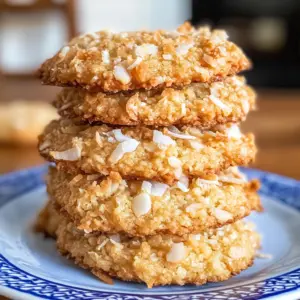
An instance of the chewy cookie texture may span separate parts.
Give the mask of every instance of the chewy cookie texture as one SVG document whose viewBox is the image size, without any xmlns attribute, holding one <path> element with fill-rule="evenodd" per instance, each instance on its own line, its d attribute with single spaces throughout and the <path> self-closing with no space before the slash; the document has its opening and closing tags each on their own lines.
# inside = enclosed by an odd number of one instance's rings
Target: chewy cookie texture
<svg viewBox="0 0 300 300">
<path fill-rule="evenodd" d="M 49 195 L 60 212 L 72 220 L 76 227 L 87 232 L 93 232 L 98 231 L 112 233 L 125 233 L 131 236 L 153 235 L 159 233 L 173 234 L 182 236 L 187 233 L 199 233 L 211 228 L 216 228 L 243 218 L 253 210 L 260 211 L 262 206 L 256 192 L 259 186 L 257 181 L 248 182 L 238 173 L 231 170 L 218 176 L 213 180 L 206 180 L 200 178 L 177 182 L 177 184 L 171 186 L 157 182 L 125 180 L 117 173 L 112 173 L 106 177 L 99 177 L 99 175 L 71 175 L 52 167 L 49 171 L 47 186 Z"/>
<path fill-rule="evenodd" d="M 237 73 L 250 68 L 250 62 L 239 47 L 229 41 L 226 33 L 221 30 L 211 30 L 206 27 L 194 28 L 186 22 L 175 31 L 132 32 L 114 33 L 102 31 L 77 37 L 41 66 L 39 74 L 44 84 L 58 85 L 64 87 L 53 103 L 62 119 L 50 122 L 39 138 L 39 152 L 45 159 L 56 164 L 48 168 L 47 189 L 50 200 L 37 218 L 36 229 L 56 239 L 57 249 L 81 267 L 88 269 L 101 280 L 108 283 L 113 283 L 112 277 L 127 281 L 144 282 L 149 287 L 172 284 L 201 284 L 226 280 L 252 265 L 257 250 L 260 246 L 260 237 L 253 225 L 242 220 L 253 211 L 262 211 L 262 206 L 258 195 L 259 183 L 256 179 L 249 181 L 236 167 L 250 164 L 254 159 L 256 152 L 253 134 L 242 134 L 238 126 L 255 107 L 255 93 Z"/>
<path fill-rule="evenodd" d="M 255 93 L 250 87 L 246 85 L 243 77 L 232 76 L 224 79 L 225 81 L 209 83 L 195 83 L 185 86 L 180 89 L 176 88 L 171 88 L 133 91 L 129 92 L 122 92 L 115 94 L 109 94 L 101 92 L 93 93 L 83 89 L 69 88 L 64 88 L 53 103 L 61 116 L 78 120 L 82 122 L 100 122 L 118 125 L 140 125 L 159 126 L 184 125 L 196 126 L 200 129 L 209 129 L 221 124 L 234 123 L 244 120 L 249 111 L 255 109 Z"/>
<path fill-rule="evenodd" d="M 57 239 L 57 246 L 60 252 L 75 261 L 78 265 L 88 269 L 106 283 L 112 283 L 111 277 L 116 277 L 126 281 L 145 282 L 149 288 L 158 285 L 179 284 L 177 285 L 192 284 L 200 285 L 209 282 L 223 281 L 239 273 L 243 270 L 252 265 L 256 251 L 260 246 L 260 237 L 256 232 L 253 224 L 240 221 L 215 230 L 210 229 L 201 234 L 192 234 L 181 237 L 173 235 L 159 235 L 139 237 L 130 237 L 121 234 L 107 235 L 103 233 L 93 234 L 86 234 L 75 227 L 73 223 L 59 214 L 50 202 L 40 215 L 38 221 L 39 229 Z"/>
<path fill-rule="evenodd" d="M 55 56 L 47 60 L 40 68 L 40 78 L 44 84 L 64 86 L 77 86 L 90 90 L 109 92 L 116 92 L 144 88 L 149 89 L 157 87 L 167 87 L 172 85 L 181 86 L 196 82 L 213 82 L 249 68 L 251 64 L 241 49 L 228 40 L 228 36 L 224 31 L 216 30 L 212 31 L 206 27 L 194 28 L 186 23 L 175 32 L 171 32 L 160 30 L 152 32 L 145 31 L 116 33 L 101 31 L 76 37 L 66 46 L 61 49 Z"/>
<path fill-rule="evenodd" d="M 203 132 L 194 127 L 187 127 L 180 130 L 176 127 L 151 129 L 147 127 L 124 127 L 119 130 L 107 125 L 78 126 L 67 120 L 51 122 L 40 137 L 39 149 L 42 156 L 57 163 L 58 168 L 74 173 L 83 172 L 88 174 L 99 173 L 106 176 L 112 171 L 119 172 L 124 179 L 146 179 L 155 180 L 171 184 L 182 176 L 208 176 L 219 172 L 231 166 L 246 165 L 253 161 L 256 151 L 253 134 L 242 135 L 236 125 L 213 132 Z"/>
</svg>

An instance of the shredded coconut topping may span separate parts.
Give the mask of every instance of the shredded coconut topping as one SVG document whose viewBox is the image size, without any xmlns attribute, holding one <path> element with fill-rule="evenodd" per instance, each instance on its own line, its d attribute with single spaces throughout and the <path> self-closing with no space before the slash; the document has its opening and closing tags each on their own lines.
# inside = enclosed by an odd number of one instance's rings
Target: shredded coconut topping
<svg viewBox="0 0 300 300">
<path fill-rule="evenodd" d="M 210 95 L 209 98 L 214 104 L 222 109 L 227 109 L 228 107 L 218 98 L 214 95 Z"/>
<path fill-rule="evenodd" d="M 172 60 L 173 58 L 171 54 L 163 54 L 163 58 L 166 60 Z"/>
<path fill-rule="evenodd" d="M 80 148 L 77 144 L 76 146 L 67 150 L 63 151 L 50 151 L 50 155 L 54 157 L 54 159 L 61 160 L 72 161 L 76 161 L 80 159 L 81 157 L 81 146 Z"/>
<path fill-rule="evenodd" d="M 119 234 L 116 234 L 109 236 L 110 243 L 111 242 L 116 245 L 117 245 L 119 244 L 121 240 L 120 241 L 120 236 Z"/>
<path fill-rule="evenodd" d="M 167 133 L 170 135 L 177 138 L 182 139 L 191 140 L 195 140 L 196 138 L 197 137 L 186 134 L 182 133 L 174 126 L 170 126 L 169 128 L 168 126 Z"/>
<path fill-rule="evenodd" d="M 181 242 L 177 243 L 173 243 L 169 252 L 168 253 L 166 258 L 168 262 L 172 262 L 174 263 L 182 261 L 185 257 L 186 256 L 186 252 L 184 244 Z"/>
<path fill-rule="evenodd" d="M 102 241 L 102 243 L 95 248 L 99 251 L 106 245 L 106 243 L 110 240 L 106 239 L 104 239 L 106 240 Z"/>
<path fill-rule="evenodd" d="M 258 258 L 267 259 L 272 259 L 273 257 L 273 255 L 271 254 L 265 253 L 257 252 L 255 256 Z"/>
<path fill-rule="evenodd" d="M 163 196 L 163 195 L 169 187 L 167 184 L 165 184 L 158 182 L 152 182 L 152 184 L 151 195 L 155 196 L 159 196 L 159 197 Z"/>
<path fill-rule="evenodd" d="M 201 234 L 192 234 L 191 237 L 193 240 L 199 241 L 201 238 Z"/>
<path fill-rule="evenodd" d="M 182 175 L 177 183 L 177 187 L 182 191 L 184 192 L 188 192 L 189 190 L 189 178 L 187 176 L 183 175 Z"/>
<path fill-rule="evenodd" d="M 119 144 L 118 145 L 112 153 L 109 159 L 111 163 L 115 163 L 119 161 L 124 155 L 125 153 L 129 153 L 135 151 L 138 146 L 140 142 L 134 139 L 130 139 L 124 141 Z"/>
<path fill-rule="evenodd" d="M 119 142 L 127 141 L 132 139 L 132 138 L 125 135 L 124 136 L 121 130 L 122 129 L 115 129 L 113 130 L 112 131 L 113 135 L 114 135 L 116 140 Z"/>
<path fill-rule="evenodd" d="M 156 45 L 152 44 L 143 44 L 139 46 L 136 46 L 135 53 L 137 56 L 144 57 L 148 55 L 157 55 L 158 49 L 158 47 Z"/>
<path fill-rule="evenodd" d="M 236 125 L 232 125 L 227 131 L 228 138 L 232 138 L 239 139 L 243 136 L 242 135 L 238 126 Z"/>
<path fill-rule="evenodd" d="M 219 185 L 219 182 L 216 180 L 208 180 L 200 178 L 197 178 L 196 183 L 196 185 L 200 186 L 200 187 L 204 184 L 208 184 Z"/>
<path fill-rule="evenodd" d="M 192 43 L 188 44 L 181 44 L 177 46 L 176 50 L 176 54 L 179 55 L 186 55 L 188 53 L 189 49 L 193 47 L 195 45 Z"/>
<path fill-rule="evenodd" d="M 224 182 L 236 184 L 242 184 L 246 183 L 246 180 L 243 178 L 238 178 L 230 176 L 222 176 L 224 175 L 218 177 L 219 181 Z"/>
<path fill-rule="evenodd" d="M 178 168 L 181 167 L 181 161 L 177 158 L 174 156 L 172 156 L 168 158 L 168 162 L 170 166 L 174 168 Z"/>
<path fill-rule="evenodd" d="M 217 208 L 215 210 L 215 215 L 217 219 L 223 222 L 225 222 L 231 219 L 232 219 L 232 214 L 224 210 Z"/>
<path fill-rule="evenodd" d="M 191 140 L 189 141 L 192 148 L 196 150 L 199 150 L 205 148 L 205 146 L 201 143 L 198 141 Z"/>
<path fill-rule="evenodd" d="M 202 206 L 200 203 L 193 203 L 186 207 L 186 212 L 195 212 L 203 207 Z"/>
<path fill-rule="evenodd" d="M 173 139 L 168 136 L 163 134 L 161 131 L 155 130 L 153 132 L 153 141 L 158 144 L 165 145 L 173 145 L 177 143 L 173 140 Z"/>
<path fill-rule="evenodd" d="M 234 246 L 230 248 L 229 252 L 229 256 L 234 259 L 240 259 L 247 255 L 246 251 L 247 250 L 241 247 Z"/>
<path fill-rule="evenodd" d="M 151 182 L 147 181 L 143 181 L 141 188 L 144 191 L 153 196 L 157 196 L 161 197 L 169 187 L 167 184 L 165 184 L 158 182 L 153 181 Z"/>
<path fill-rule="evenodd" d="M 103 50 L 102 53 L 102 60 L 104 64 L 109 64 L 110 62 L 110 55 L 108 50 Z"/>
<path fill-rule="evenodd" d="M 131 70 L 138 66 L 142 61 L 143 59 L 141 57 L 137 57 L 135 61 L 126 69 Z"/>
<path fill-rule="evenodd" d="M 60 52 L 60 55 L 64 57 L 70 50 L 70 47 L 68 46 L 66 46 L 62 48 Z"/>
<path fill-rule="evenodd" d="M 114 66 L 114 75 L 115 79 L 119 81 L 123 84 L 128 84 L 131 80 L 130 74 L 127 72 L 125 68 L 119 65 L 115 65 L 117 66 Z"/>
<path fill-rule="evenodd" d="M 48 140 L 45 141 L 39 145 L 39 150 L 42 151 L 49 147 L 50 145 L 51 147 L 51 142 Z"/>
<path fill-rule="evenodd" d="M 141 189 L 149 194 L 151 194 L 152 185 L 151 182 L 147 181 L 143 181 L 142 184 Z"/>
<path fill-rule="evenodd" d="M 216 67 L 216 62 L 213 57 L 210 56 L 206 54 L 203 55 L 203 60 L 209 65 L 213 67 Z"/>
<path fill-rule="evenodd" d="M 151 201 L 151 197 L 146 193 L 142 193 L 138 195 L 132 200 L 132 209 L 134 213 L 137 217 L 139 217 L 148 213 L 151 209 L 152 204 Z"/>
</svg>

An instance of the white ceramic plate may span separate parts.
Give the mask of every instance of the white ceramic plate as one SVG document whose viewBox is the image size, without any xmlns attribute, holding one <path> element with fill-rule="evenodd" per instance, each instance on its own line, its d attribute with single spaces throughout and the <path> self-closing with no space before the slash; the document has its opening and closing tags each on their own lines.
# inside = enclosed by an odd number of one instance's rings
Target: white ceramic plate
<svg viewBox="0 0 300 300">
<path fill-rule="evenodd" d="M 277 299 L 296 299 L 300 297 L 300 183 L 294 180 L 272 174 L 250 169 L 244 169 L 249 178 L 257 177 L 262 181 L 261 193 L 265 210 L 264 214 L 254 214 L 251 218 L 257 225 L 263 236 L 263 247 L 262 252 L 273 255 L 271 259 L 257 259 L 252 267 L 226 282 L 210 284 L 199 287 L 191 285 L 181 287 L 177 286 L 159 287 L 148 289 L 142 284 L 126 283 L 117 281 L 111 286 L 101 282 L 88 272 L 77 267 L 70 261 L 60 256 L 56 251 L 54 241 L 33 232 L 32 225 L 37 213 L 43 205 L 47 198 L 42 178 L 46 170 L 46 166 L 14 173 L 0 177 L 0 294 L 13 299 L 98 299 L 123 300 L 178 299 L 182 300 L 191 299 L 260 299 L 273 297 Z"/>
</svg>

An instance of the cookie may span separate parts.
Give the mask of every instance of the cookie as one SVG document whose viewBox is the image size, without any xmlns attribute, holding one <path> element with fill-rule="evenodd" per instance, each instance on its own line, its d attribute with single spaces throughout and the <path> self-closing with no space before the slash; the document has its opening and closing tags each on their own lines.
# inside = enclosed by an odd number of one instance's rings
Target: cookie
<svg viewBox="0 0 300 300">
<path fill-rule="evenodd" d="M 96 93 L 92 93 L 82 89 L 70 88 L 65 88 L 58 94 L 54 104 L 61 116 L 72 119 L 77 119 L 81 121 L 90 123 L 99 122 L 118 125 L 143 125 L 154 126 L 187 125 L 196 126 L 202 129 L 208 129 L 220 124 L 235 123 L 244 120 L 249 111 L 255 109 L 255 93 L 250 87 L 246 85 L 243 77 L 234 76 L 226 78 L 223 82 L 205 83 L 195 83 L 185 86 L 181 89 L 171 88 L 148 90 L 150 91 L 140 90 L 132 92 L 109 94 L 100 92 Z"/>
<path fill-rule="evenodd" d="M 162 30 L 114 33 L 106 31 L 91 33 L 74 38 L 68 45 L 63 47 L 55 56 L 47 60 L 40 68 L 39 75 L 44 84 L 63 86 L 76 86 L 95 91 L 114 92 L 133 90 L 142 88 L 149 89 L 160 87 L 180 86 L 189 84 L 193 82 L 213 82 L 247 69 L 250 67 L 250 63 L 242 50 L 233 43 L 227 40 L 227 34 L 221 30 L 211 30 L 207 27 L 193 28 L 189 24 L 185 24 L 176 31 L 166 31 Z"/>
<path fill-rule="evenodd" d="M 125 180 L 117 173 L 112 173 L 108 176 L 103 178 L 98 175 L 71 175 L 50 166 L 47 182 L 47 189 L 49 195 L 61 212 L 71 219 L 77 228 L 89 232 L 99 231 L 109 233 L 125 233 L 131 236 L 138 236 L 160 234 L 173 234 L 181 236 L 188 233 L 196 233 L 210 229 L 220 227 L 238 220 L 250 214 L 252 210 L 261 211 L 262 207 L 257 192 L 260 184 L 256 181 L 247 182 L 242 175 L 232 170 L 225 172 L 214 180 L 205 180 L 200 178 L 189 180 L 185 178 L 172 186 L 156 182 Z"/>
<path fill-rule="evenodd" d="M 47 123 L 59 117 L 53 107 L 49 104 L 41 101 L 36 101 L 14 100 L 10 102 L 4 102 L 0 104 L 0 143 L 19 145 L 27 145 L 31 146 L 37 144 L 37 137 L 43 130 Z"/>
<path fill-rule="evenodd" d="M 74 173 L 82 172 L 90 174 L 98 173 L 106 176 L 111 172 L 118 172 L 125 179 L 147 179 L 159 181 L 171 184 L 182 176 L 202 177 L 217 173 L 231 166 L 246 165 L 254 159 L 256 151 L 253 134 L 241 135 L 237 125 L 214 132 L 207 131 L 203 132 L 196 127 L 186 127 L 179 131 L 176 127 L 155 129 L 144 127 L 123 127 L 119 129 L 105 125 L 93 126 L 75 125 L 69 120 L 51 121 L 39 139 L 39 148 L 41 155 L 50 161 L 56 162 L 58 168 Z"/>
<path fill-rule="evenodd" d="M 60 220 L 56 233 L 57 247 L 62 254 L 73 260 L 80 266 L 89 270 L 101 280 L 108 283 L 113 283 L 112 277 L 126 281 L 145 282 L 149 288 L 159 285 L 179 284 L 177 285 L 192 284 L 200 285 L 210 282 L 216 282 L 226 280 L 252 265 L 256 252 L 260 245 L 260 236 L 255 232 L 253 224 L 241 221 L 213 230 L 200 234 L 188 234 L 182 237 L 167 234 L 151 236 L 131 238 L 123 234 L 108 235 L 101 233 L 86 234 L 75 227 L 73 223 L 60 216 L 49 216 Z M 47 224 L 52 223 L 46 219 L 44 231 L 48 231 Z"/>
</svg>

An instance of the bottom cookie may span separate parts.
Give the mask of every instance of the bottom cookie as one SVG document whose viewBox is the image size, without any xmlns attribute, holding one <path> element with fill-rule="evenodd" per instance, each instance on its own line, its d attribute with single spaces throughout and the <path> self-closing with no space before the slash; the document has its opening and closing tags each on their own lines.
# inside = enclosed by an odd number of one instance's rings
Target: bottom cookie
<svg viewBox="0 0 300 300">
<path fill-rule="evenodd" d="M 159 235 L 135 238 L 130 238 L 125 235 L 107 235 L 99 233 L 86 234 L 78 229 L 69 221 L 58 214 L 50 203 L 40 215 L 37 224 L 39 230 L 51 235 L 56 235 L 57 245 L 60 252 L 72 259 L 80 266 L 91 270 L 91 272 L 105 282 L 112 283 L 112 277 L 127 281 L 145 282 L 149 288 L 158 285 L 179 284 L 177 285 L 192 284 L 201 285 L 206 283 L 226 280 L 252 265 L 256 251 L 260 244 L 260 235 L 254 231 L 253 223 L 240 221 L 215 230 L 210 230 L 201 234 L 192 234 L 181 237 L 170 235 Z"/>
</svg>

